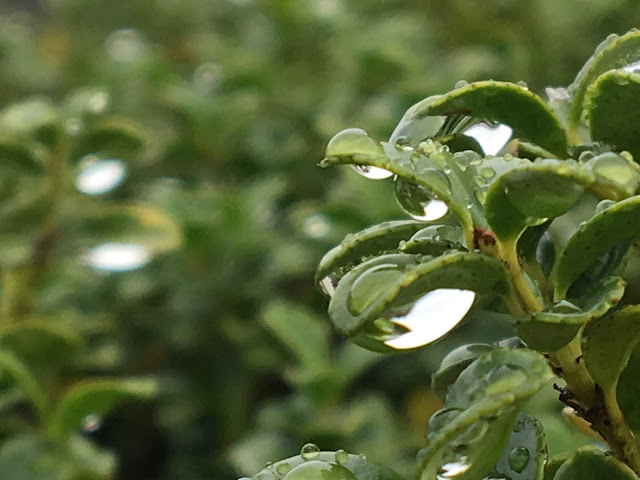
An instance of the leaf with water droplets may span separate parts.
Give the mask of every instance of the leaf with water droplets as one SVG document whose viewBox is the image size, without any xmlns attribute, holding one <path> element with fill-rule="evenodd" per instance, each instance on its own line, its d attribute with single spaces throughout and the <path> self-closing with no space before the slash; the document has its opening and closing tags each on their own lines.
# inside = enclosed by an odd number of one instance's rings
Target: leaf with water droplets
<svg viewBox="0 0 640 480">
<path fill-rule="evenodd" d="M 611 455 L 607 455 L 601 451 L 593 447 L 584 447 L 579 449 L 567 460 L 563 463 L 557 471 L 553 480 L 638 480 L 638 476 L 626 465 Z"/>
<path fill-rule="evenodd" d="M 266 467 L 252 478 L 254 479 L 269 478 L 287 480 L 305 480 L 309 479 L 328 480 L 403 480 L 403 477 L 391 469 L 371 462 L 359 455 L 350 454 L 341 449 L 336 452 L 328 452 L 316 451 L 313 458 L 305 458 L 302 454 L 276 462 Z M 281 472 L 284 464 L 287 472 L 283 478 Z"/>
<path fill-rule="evenodd" d="M 485 207 L 487 221 L 498 238 L 505 241 L 516 241 L 527 227 L 539 225 L 566 212 L 576 203 L 593 180 L 591 173 L 581 168 L 576 162 L 547 159 L 543 161 L 522 166 L 507 172 L 489 186 Z"/>
<path fill-rule="evenodd" d="M 601 75 L 612 69 L 621 68 L 637 58 L 640 53 L 640 31 L 631 31 L 621 36 L 611 35 L 597 47 L 595 52 L 582 68 L 569 88 L 569 92 L 572 96 L 569 114 L 568 125 L 569 133 L 572 143 L 577 143 L 577 132 L 582 118 L 587 90 Z"/>
<path fill-rule="evenodd" d="M 456 464 L 468 466 L 456 478 L 462 480 L 479 479 L 488 473 L 497 463 L 511 434 L 514 421 L 525 401 L 548 382 L 553 376 L 545 360 L 541 355 L 527 349 L 496 349 L 479 357 L 462 372 L 449 390 L 444 407 L 433 415 L 427 426 L 427 447 L 420 452 L 420 479 L 432 480 L 442 474 L 442 468 Z"/>
<path fill-rule="evenodd" d="M 99 379 L 80 382 L 75 384 L 64 393 L 48 420 L 47 429 L 52 436 L 59 439 L 66 438 L 73 434 L 80 426 L 83 419 L 89 415 L 96 415 L 101 416 L 108 412 L 121 402 L 128 399 L 148 399 L 156 394 L 157 386 L 155 381 L 148 379 Z"/>
<path fill-rule="evenodd" d="M 611 205 L 599 211 L 590 219 L 581 225 L 568 241 L 563 251 L 556 262 L 554 280 L 555 296 L 558 300 L 564 298 L 573 282 L 595 262 L 603 255 L 618 244 L 640 234 L 640 196 L 636 196 Z"/>
<path fill-rule="evenodd" d="M 640 142 L 637 128 L 640 124 L 640 74 L 627 72 L 623 70 L 612 70 L 602 75 L 587 90 L 586 105 L 590 132 L 592 140 L 605 142 L 615 147 L 618 151 L 627 150 L 633 155 L 636 161 L 640 160 Z"/>
<path fill-rule="evenodd" d="M 513 129 L 515 135 L 529 140 L 536 143 L 557 155 L 562 156 L 566 153 L 567 143 L 566 134 L 558 119 L 544 101 L 524 87 L 512 83 L 492 81 L 482 81 L 469 84 L 443 95 L 421 109 L 420 115 L 445 115 L 455 112 L 461 112 L 474 117 L 497 122 L 507 125 Z"/>
<path fill-rule="evenodd" d="M 496 297 L 506 298 L 512 296 L 512 287 L 505 269 L 499 261 L 478 253 L 466 252 L 452 252 L 436 258 L 404 254 L 383 255 L 358 265 L 341 279 L 329 305 L 329 313 L 336 328 L 360 345 L 376 350 L 389 351 L 393 349 L 385 344 L 407 332 L 399 319 L 406 315 L 432 292 L 443 289 L 454 289 L 476 293 L 480 304 Z M 420 323 L 426 328 L 442 327 L 436 318 L 423 318 Z M 461 317 L 449 320 L 455 322 L 450 329 L 463 318 L 461 313 Z M 425 333 L 425 342 L 420 345 L 436 340 L 427 338 Z M 455 305 L 456 301 L 451 299 L 450 304 Z"/>
<path fill-rule="evenodd" d="M 449 388 L 456 380 L 462 371 L 481 355 L 494 349 L 490 344 L 470 344 L 468 345 L 463 345 L 455 349 L 445 356 L 442 361 L 438 370 L 432 376 L 431 381 L 432 389 L 440 399 L 444 402 Z"/>
<path fill-rule="evenodd" d="M 625 282 L 617 277 L 611 277 L 594 288 L 581 299 L 570 302 L 562 300 L 548 307 L 545 311 L 532 313 L 529 317 L 519 319 L 515 322 L 514 327 L 519 336 L 530 347 L 540 351 L 551 352 L 555 351 L 567 344 L 574 338 L 583 325 L 593 318 L 601 317 L 620 301 L 624 294 Z"/>
<path fill-rule="evenodd" d="M 640 184 L 640 166 L 631 159 L 630 155 L 621 154 L 621 155 L 611 152 L 604 152 L 585 161 L 581 162 L 584 167 L 590 169 L 594 175 L 594 181 L 589 190 L 597 197 L 603 199 L 609 199 L 617 201 L 627 198 L 635 194 Z"/>
<path fill-rule="evenodd" d="M 545 436 L 541 424 L 535 419 L 523 412 L 519 413 L 502 454 L 493 470 L 485 480 L 500 478 L 509 478 L 513 480 L 542 480 L 544 466 L 547 456 L 547 449 Z"/>
<path fill-rule="evenodd" d="M 315 278 L 316 284 L 321 285 L 324 279 L 329 278 L 333 282 L 337 282 L 346 271 L 361 262 L 363 258 L 397 251 L 399 242 L 407 240 L 414 234 L 425 226 L 424 222 L 410 221 L 390 221 L 378 224 L 355 234 L 349 235 L 337 246 L 324 255 L 317 268 Z"/>
</svg>

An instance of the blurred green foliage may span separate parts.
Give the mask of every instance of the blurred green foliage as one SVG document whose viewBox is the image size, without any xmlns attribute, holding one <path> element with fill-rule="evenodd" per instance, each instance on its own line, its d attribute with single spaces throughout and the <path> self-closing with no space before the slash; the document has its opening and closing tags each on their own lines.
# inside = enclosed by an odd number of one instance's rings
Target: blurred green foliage
<svg viewBox="0 0 640 480">
<path fill-rule="evenodd" d="M 230 478 L 259 471 L 265 461 L 290 456 L 311 439 L 327 451 L 344 447 L 405 471 L 421 444 L 424 421 L 440 404 L 428 387 L 430 375 L 446 352 L 465 341 L 491 341 L 509 331 L 506 325 L 471 323 L 425 352 L 402 355 L 380 362 L 377 356 L 335 338 L 326 321 L 325 301 L 313 286 L 313 271 L 322 254 L 347 234 L 383 220 L 405 217 L 391 199 L 389 182 L 369 182 L 350 171 L 318 172 L 316 165 L 329 138 L 338 130 L 359 124 L 375 137 L 388 133 L 407 107 L 421 98 L 450 89 L 457 80 L 526 80 L 537 93 L 548 84 L 568 84 L 578 67 L 608 32 L 622 33 L 640 22 L 640 5 L 634 1 L 487 0 L 471 6 L 467 0 L 128 0 L 46 0 L 5 3 L 0 21 L 1 170 L 0 243 L 2 331 L 0 349 L 31 371 L 45 397 L 59 400 L 76 382 L 99 378 L 152 377 L 158 385 L 154 400 L 128 402 L 104 417 L 85 417 L 68 443 L 52 442 L 30 407 L 8 368 L 0 379 L 0 466 L 6 479 L 73 478 L 164 479 Z M 87 247 L 125 241 L 143 246 L 151 261 L 127 272 L 107 272 L 87 266 Z M 127 176 L 110 191 L 92 196 L 77 190 L 79 173 L 108 158 Z M 562 424 L 545 425 L 552 453 L 572 446 Z M 548 405 L 548 394 L 532 407 Z"/>
</svg>

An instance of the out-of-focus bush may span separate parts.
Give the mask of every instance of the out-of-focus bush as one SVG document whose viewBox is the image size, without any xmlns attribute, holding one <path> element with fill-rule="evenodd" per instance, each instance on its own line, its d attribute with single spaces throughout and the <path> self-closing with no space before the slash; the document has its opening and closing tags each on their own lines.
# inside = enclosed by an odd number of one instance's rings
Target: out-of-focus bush
<svg viewBox="0 0 640 480">
<path fill-rule="evenodd" d="M 378 363 L 379 358 L 336 339 L 326 325 L 323 298 L 313 287 L 313 271 L 322 254 L 349 232 L 386 219 L 404 217 L 399 208 L 388 201 L 389 183 L 372 184 L 350 172 L 318 172 L 316 165 L 332 133 L 357 124 L 376 136 L 388 133 L 398 117 L 415 101 L 450 88 L 459 79 L 529 80 L 533 91 L 550 81 L 564 85 L 605 33 L 626 31 L 640 20 L 640 6 L 630 0 L 578 2 L 489 0 L 470 7 L 466 0 L 395 1 L 297 0 L 50 0 L 39 3 L 8 5 L 0 21 L 0 98 L 6 107 L 35 98 L 49 98 L 59 114 L 72 147 L 64 171 L 52 189 L 60 192 L 62 214 L 51 223 L 46 215 L 47 203 L 35 206 L 29 219 L 20 215 L 0 225 L 0 245 L 16 263 L 3 262 L 2 299 L 12 298 L 10 275 L 25 279 L 27 300 L 17 295 L 22 318 L 49 317 L 54 328 L 63 323 L 80 336 L 83 345 L 67 366 L 51 366 L 37 376 L 54 396 L 81 378 L 145 376 L 157 379 L 158 392 L 150 403 L 126 403 L 100 421 L 101 429 L 77 427 L 92 445 L 115 453 L 117 478 L 221 478 L 253 473 L 268 459 L 291 456 L 304 441 L 313 440 L 324 448 L 363 451 L 402 470 L 420 446 L 424 420 L 439 404 L 428 388 L 428 376 L 454 341 L 495 339 L 501 326 L 462 329 L 445 345 Z M 134 205 L 146 229 L 151 213 L 167 217 L 180 235 L 170 248 L 156 248 L 163 236 L 142 231 L 135 243 L 153 251 L 148 263 L 122 272 L 95 270 L 77 253 L 92 243 L 117 242 L 123 226 L 119 218 L 102 224 L 94 219 L 117 205 Z M 14 441 L 35 425 L 12 381 L 2 378 L 0 460 L 21 463 Z M 96 194 L 87 185 L 87 169 L 101 163 L 119 179 L 110 191 Z M 90 134 L 101 120 L 116 122 L 122 139 Z M 131 138 L 141 138 L 144 148 L 129 151 Z M 22 188 L 27 204 L 38 189 Z M 34 265 L 37 274 L 22 276 L 24 265 Z M 45 239 L 43 250 L 21 249 Z M 102 471 L 107 479 L 113 466 L 108 458 Z M 49 458 L 34 447 L 32 456 Z"/>
</svg>

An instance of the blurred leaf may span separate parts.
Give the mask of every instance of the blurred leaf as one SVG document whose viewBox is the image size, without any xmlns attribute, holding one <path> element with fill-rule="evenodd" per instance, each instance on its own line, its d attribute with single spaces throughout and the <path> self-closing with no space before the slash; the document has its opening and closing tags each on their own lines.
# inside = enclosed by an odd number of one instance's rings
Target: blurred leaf
<svg viewBox="0 0 640 480">
<path fill-rule="evenodd" d="M 605 455 L 604 453 L 592 447 L 584 447 L 576 452 L 560 466 L 553 480 L 599 480 L 605 478 L 609 480 L 634 480 L 638 478 L 629 467 L 613 457 Z"/>
<path fill-rule="evenodd" d="M 45 421 L 49 413 L 49 399 L 46 393 L 42 388 L 39 381 L 31 371 L 29 367 L 20 360 L 15 354 L 10 351 L 2 349 L 0 352 L 0 370 L 4 371 L 13 379 L 30 401 L 35 409 L 41 421 Z"/>
</svg>

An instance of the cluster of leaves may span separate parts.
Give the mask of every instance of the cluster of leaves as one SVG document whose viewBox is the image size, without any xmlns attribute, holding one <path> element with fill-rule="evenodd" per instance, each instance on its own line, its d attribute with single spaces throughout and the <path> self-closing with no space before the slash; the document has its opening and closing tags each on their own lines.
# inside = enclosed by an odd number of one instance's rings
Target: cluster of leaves
<svg viewBox="0 0 640 480">
<path fill-rule="evenodd" d="M 393 176 L 397 201 L 415 220 L 383 223 L 348 237 L 321 260 L 316 281 L 330 298 L 329 313 L 336 330 L 366 349 L 385 352 L 419 348 L 447 334 L 472 308 L 510 317 L 517 336 L 498 345 L 467 345 L 447 355 L 432 382 L 445 405 L 428 420 L 425 448 L 418 455 L 417 477 L 423 480 L 441 479 L 639 479 L 640 465 L 638 434 L 637 360 L 640 335 L 640 308 L 637 297 L 637 242 L 640 235 L 640 168 L 634 159 L 640 157 L 636 108 L 640 94 L 640 75 L 634 71 L 640 54 L 640 32 L 633 30 L 623 36 L 611 35 L 593 53 L 568 89 L 547 89 L 548 103 L 520 84 L 488 81 L 461 84 L 448 93 L 427 98 L 407 111 L 388 142 L 378 142 L 359 129 L 344 130 L 330 140 L 322 166 L 347 164 L 366 177 L 380 179 Z M 543 428 L 534 418 L 522 411 L 527 400 L 555 377 L 566 415 L 598 444 L 549 458 Z M 254 479 L 324 478 L 349 479 L 396 478 L 374 466 L 344 471 L 343 462 L 327 457 L 324 463 L 302 462 L 287 472 L 268 467 Z M 482 126 L 509 126 L 512 136 L 496 155 L 488 155 L 473 136 Z M 435 202 L 447 212 L 434 219 L 432 207 Z"/>
</svg>

